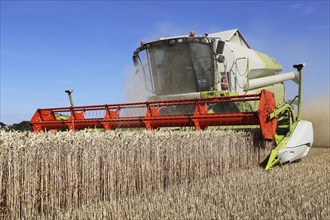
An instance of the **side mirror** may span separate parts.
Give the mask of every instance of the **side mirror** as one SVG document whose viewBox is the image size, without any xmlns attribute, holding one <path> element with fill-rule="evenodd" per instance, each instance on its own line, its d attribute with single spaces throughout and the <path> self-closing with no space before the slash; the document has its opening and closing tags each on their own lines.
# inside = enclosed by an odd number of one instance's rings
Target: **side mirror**
<svg viewBox="0 0 330 220">
<path fill-rule="evenodd" d="M 223 41 L 218 41 L 217 47 L 216 50 L 217 55 L 218 54 L 222 54 L 224 50 L 225 42 Z"/>
<path fill-rule="evenodd" d="M 133 62 L 135 67 L 138 66 L 138 56 L 137 55 L 133 55 Z"/>
<path fill-rule="evenodd" d="M 224 63 L 225 59 L 225 56 L 224 56 L 220 54 L 220 56 L 219 54 L 216 60 L 220 63 Z"/>
</svg>

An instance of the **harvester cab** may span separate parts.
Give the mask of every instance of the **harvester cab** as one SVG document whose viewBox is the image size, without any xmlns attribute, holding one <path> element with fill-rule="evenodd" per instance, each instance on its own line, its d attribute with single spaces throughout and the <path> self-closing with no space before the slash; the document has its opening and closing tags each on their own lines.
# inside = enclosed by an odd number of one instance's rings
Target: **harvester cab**
<svg viewBox="0 0 330 220">
<path fill-rule="evenodd" d="M 298 72 L 281 73 L 282 67 L 276 60 L 265 54 L 252 50 L 239 31 L 236 29 L 197 37 L 193 31 L 187 36 L 164 38 L 149 42 L 141 41 L 141 45 L 133 52 L 133 61 L 138 74 L 142 74 L 146 88 L 151 93 L 146 102 L 88 106 L 81 106 L 65 108 L 38 109 L 31 121 L 31 127 L 35 131 L 66 129 L 74 130 L 89 128 L 103 128 L 107 130 L 119 128 L 134 128 L 143 127 L 149 130 L 165 127 L 194 127 L 198 131 L 209 127 L 220 128 L 259 129 L 262 139 L 273 142 L 274 146 L 266 162 L 266 169 L 270 169 L 275 164 L 295 161 L 307 155 L 313 141 L 313 130 L 311 122 L 300 120 L 301 102 L 301 92 L 302 64 L 294 65 Z M 285 80 L 293 80 L 298 83 L 298 108 L 295 114 L 292 104 L 285 102 L 285 91 L 284 84 Z M 99 117 L 89 116 L 91 112 L 102 112 Z M 66 120 L 56 116 L 68 114 Z"/>
<path fill-rule="evenodd" d="M 292 79 L 296 78 L 296 73 L 282 74 L 286 76 L 286 79 L 275 77 L 282 70 L 282 66 L 273 58 L 259 52 L 252 50 L 238 30 L 231 30 L 212 34 L 206 34 L 203 36 L 197 36 L 192 32 L 187 36 L 182 36 L 171 38 L 163 38 L 147 43 L 141 40 L 141 46 L 134 52 L 133 59 L 137 67 L 141 69 L 139 73 L 143 72 L 147 88 L 154 95 L 149 97 L 149 100 L 166 100 L 188 98 L 198 98 L 213 95 L 226 95 L 249 94 L 260 93 L 261 89 L 266 89 L 274 93 L 277 103 L 280 104 L 284 102 L 284 90 L 283 81 L 287 79 Z M 260 78 L 271 77 L 259 82 Z M 139 57 L 143 54 L 143 60 Z"/>
</svg>

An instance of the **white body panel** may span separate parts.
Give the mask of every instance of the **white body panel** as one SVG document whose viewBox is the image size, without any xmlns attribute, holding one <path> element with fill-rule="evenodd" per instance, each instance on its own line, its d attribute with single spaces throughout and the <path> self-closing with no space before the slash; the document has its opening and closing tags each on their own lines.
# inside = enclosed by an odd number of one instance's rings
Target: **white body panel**
<svg viewBox="0 0 330 220">
<path fill-rule="evenodd" d="M 269 57 L 264 54 L 263 57 L 273 62 L 278 64 L 278 69 L 269 69 L 265 72 L 268 68 L 265 62 L 262 58 L 259 52 L 252 50 L 244 38 L 238 30 L 236 29 L 227 31 L 215 33 L 208 35 L 211 37 L 217 37 L 226 43 L 222 54 L 225 58 L 224 63 L 218 63 L 218 74 L 227 72 L 229 79 L 229 85 L 230 91 L 234 92 L 238 92 L 240 94 L 244 94 L 244 86 L 247 82 L 247 78 L 252 79 L 273 75 L 277 73 L 283 69 L 277 62 L 274 58 Z M 216 90 L 221 90 L 221 86 L 219 82 L 215 86 Z M 220 76 L 215 76 L 217 83 Z M 268 82 L 267 86 L 273 84 Z"/>
<path fill-rule="evenodd" d="M 220 69 L 220 72 L 228 72 L 230 79 L 230 86 L 231 90 L 240 93 L 244 93 L 243 86 L 246 84 L 249 70 L 250 70 L 250 75 L 257 76 L 262 72 L 265 67 L 265 64 L 259 56 L 252 50 L 247 47 L 243 47 L 237 44 L 229 42 L 226 42 L 226 46 L 225 46 L 223 54 L 225 58 L 225 62 L 224 65 L 218 64 L 218 68 Z"/>
<path fill-rule="evenodd" d="M 308 154 L 309 150 L 313 143 L 313 130 L 312 123 L 308 121 L 300 120 L 302 121 L 299 121 L 297 126 L 293 132 L 287 144 L 283 149 L 279 150 L 278 154 L 277 155 L 280 160 L 281 163 L 290 162 L 300 159 Z"/>
</svg>

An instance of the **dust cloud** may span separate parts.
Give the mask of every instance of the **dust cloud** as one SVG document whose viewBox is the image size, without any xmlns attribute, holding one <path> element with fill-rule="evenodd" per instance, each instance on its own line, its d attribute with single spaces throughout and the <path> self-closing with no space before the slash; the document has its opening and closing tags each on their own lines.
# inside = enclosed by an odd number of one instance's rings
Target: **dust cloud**
<svg viewBox="0 0 330 220">
<path fill-rule="evenodd" d="M 329 112 L 330 106 L 330 97 L 326 96 L 312 101 L 306 101 L 302 108 L 302 119 L 310 121 L 313 123 L 314 135 L 314 146 L 330 147 L 330 123 L 329 119 L 330 111 Z"/>
<path fill-rule="evenodd" d="M 125 98 L 125 102 L 138 102 L 147 101 L 147 97 L 153 94 L 146 89 L 145 82 L 143 73 L 140 69 L 137 73 L 133 66 L 128 66 L 125 71 L 125 79 L 124 86 Z"/>
</svg>

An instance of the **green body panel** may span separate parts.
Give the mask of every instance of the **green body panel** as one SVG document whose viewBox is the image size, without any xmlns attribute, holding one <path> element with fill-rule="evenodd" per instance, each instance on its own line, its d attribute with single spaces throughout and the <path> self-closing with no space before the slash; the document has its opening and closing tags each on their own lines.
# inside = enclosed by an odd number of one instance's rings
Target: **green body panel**
<svg viewBox="0 0 330 220">
<path fill-rule="evenodd" d="M 279 105 L 283 104 L 285 100 L 285 91 L 284 84 L 282 83 L 277 83 L 277 84 L 252 90 L 249 90 L 248 94 L 260 94 L 263 89 L 273 92 L 275 97 L 276 104 Z M 259 101 L 254 101 L 256 102 L 251 102 L 251 106 L 254 112 L 255 111 L 258 109 Z"/>
<path fill-rule="evenodd" d="M 221 104 L 223 103 L 216 104 L 209 107 L 209 113 L 216 113 L 235 112 L 246 112 L 251 111 L 250 104 L 245 102 L 238 102 L 236 103 L 227 103 Z M 236 92 L 222 91 L 209 91 L 205 92 L 201 92 L 200 95 L 201 98 L 204 98 L 216 96 L 233 96 L 240 95 Z"/>
<path fill-rule="evenodd" d="M 70 117 L 66 115 L 55 115 L 57 121 L 58 120 L 68 120 Z"/>
<path fill-rule="evenodd" d="M 302 97 L 302 85 L 301 87 L 302 83 L 302 69 L 304 65 L 302 65 L 297 67 L 296 67 L 299 73 L 299 80 L 298 95 L 298 105 L 297 116 L 297 120 L 298 122 L 301 118 L 301 113 Z"/>
<path fill-rule="evenodd" d="M 265 68 L 263 69 L 261 73 L 258 74 L 258 77 L 254 77 L 252 73 L 251 78 L 256 78 L 268 76 L 272 75 L 277 72 L 280 72 L 282 69 L 282 65 L 278 63 L 275 59 L 270 57 L 267 55 L 257 51 L 254 52 L 262 59 L 262 60 L 265 64 Z"/>
<path fill-rule="evenodd" d="M 285 147 L 289 140 L 298 123 L 299 122 L 295 119 L 293 110 L 292 106 L 286 103 L 284 103 L 280 105 L 270 114 L 270 119 L 277 118 L 278 120 L 276 132 L 275 137 L 275 141 L 276 147 L 272 150 L 268 160 L 268 162 L 265 168 L 267 170 L 279 163 L 280 161 L 277 157 L 278 151 Z"/>
<path fill-rule="evenodd" d="M 280 162 L 280 160 L 281 159 L 277 158 L 278 151 L 285 147 L 285 146 L 288 142 L 291 137 L 292 133 L 297 125 L 298 123 L 299 122 L 294 122 L 296 123 L 293 123 L 291 127 L 292 127 L 289 132 L 288 132 L 286 136 L 285 135 L 273 150 L 272 150 L 268 160 L 268 162 L 265 168 L 265 170 L 268 170 Z"/>
<path fill-rule="evenodd" d="M 200 92 L 200 98 L 204 98 L 218 96 L 234 96 L 239 94 L 237 92 L 221 91 L 203 91 L 205 92 Z"/>
<path fill-rule="evenodd" d="M 292 66 L 297 69 L 299 73 L 298 88 L 298 106 L 297 117 L 294 117 L 293 109 L 291 105 L 287 104 L 280 105 L 270 116 L 272 118 L 278 118 L 278 122 L 277 131 L 275 138 L 277 146 L 272 151 L 265 169 L 268 170 L 272 167 L 280 162 L 279 158 L 277 157 L 278 151 L 284 148 L 290 139 L 299 122 L 301 119 L 301 111 L 302 89 L 302 69 L 304 66 L 304 64 L 299 64 Z"/>
</svg>

